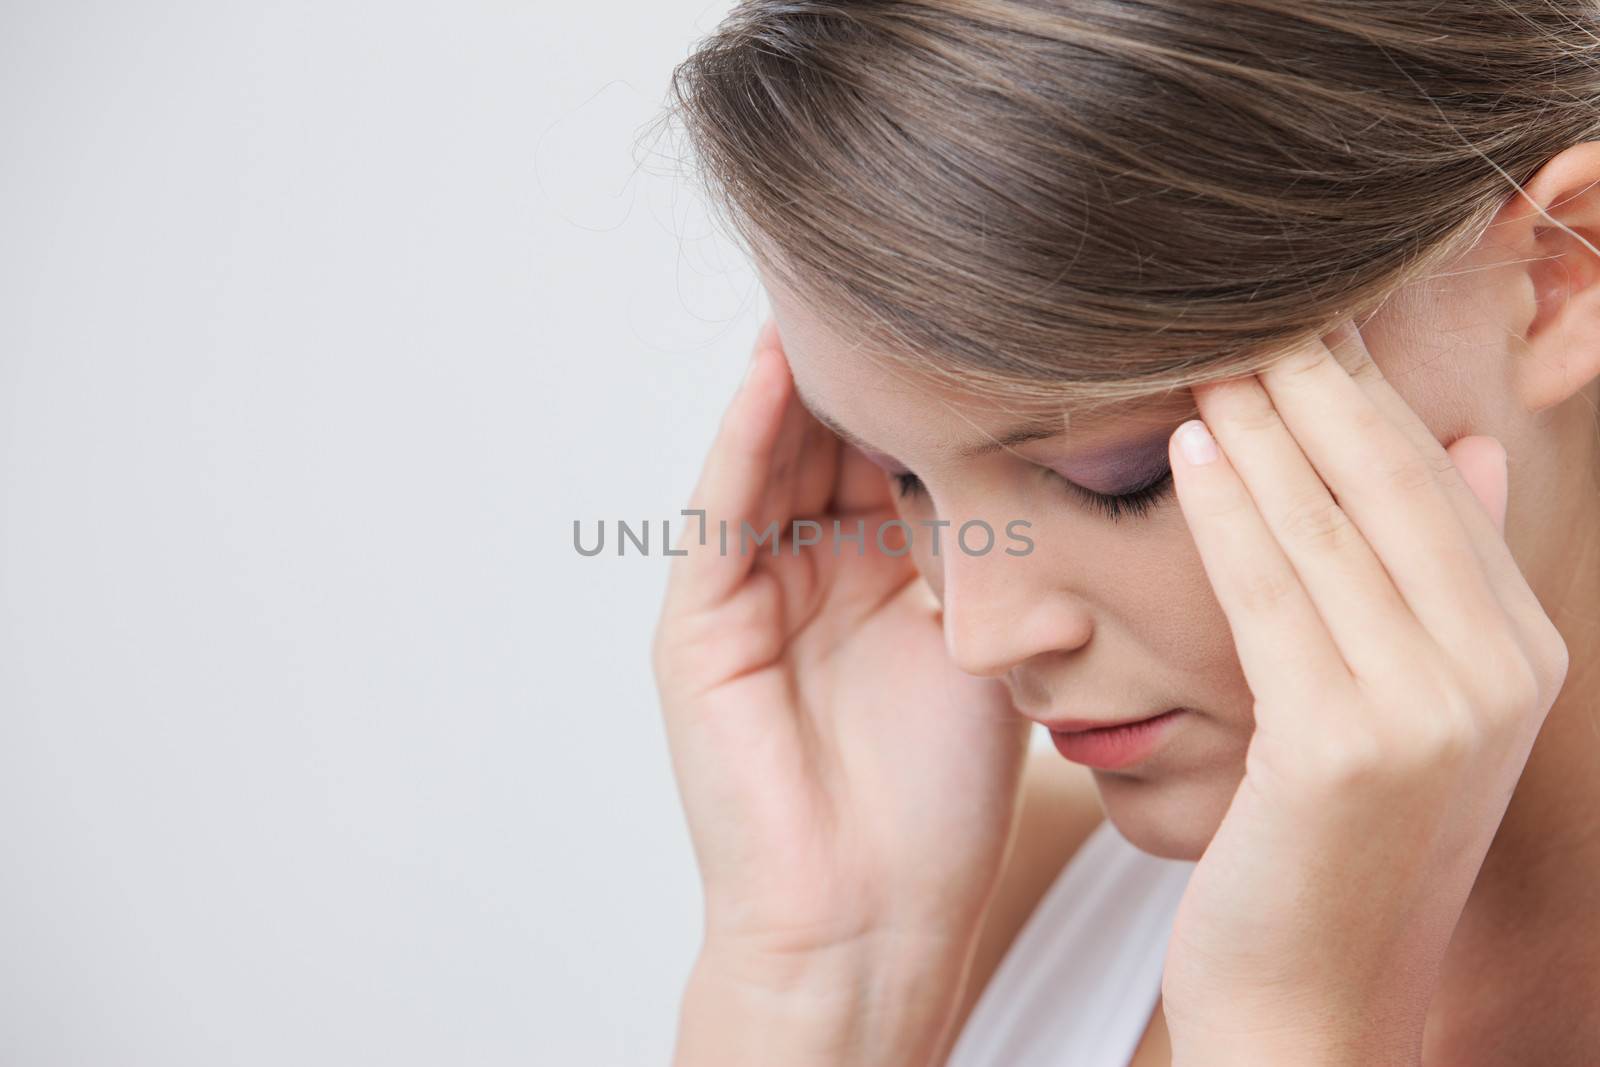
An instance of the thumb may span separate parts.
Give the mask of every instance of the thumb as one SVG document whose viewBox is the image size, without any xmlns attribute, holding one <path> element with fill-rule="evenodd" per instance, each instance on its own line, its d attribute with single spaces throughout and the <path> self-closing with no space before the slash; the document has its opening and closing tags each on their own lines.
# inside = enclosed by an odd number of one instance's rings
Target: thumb
<svg viewBox="0 0 1600 1067">
<path fill-rule="evenodd" d="M 1445 449 L 1464 480 L 1503 536 L 1505 531 L 1508 494 L 1508 480 L 1505 449 L 1497 439 L 1484 435 L 1472 435 L 1459 438 Z"/>
</svg>

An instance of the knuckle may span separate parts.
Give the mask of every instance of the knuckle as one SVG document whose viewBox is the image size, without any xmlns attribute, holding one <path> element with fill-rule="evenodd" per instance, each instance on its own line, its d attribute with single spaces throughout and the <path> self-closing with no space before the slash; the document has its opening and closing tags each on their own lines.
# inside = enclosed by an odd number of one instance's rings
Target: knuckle
<svg viewBox="0 0 1600 1067">
<path fill-rule="evenodd" d="M 1494 712 L 1518 721 L 1542 703 L 1545 687 L 1534 664 L 1519 648 L 1489 654 L 1486 658 L 1492 666 L 1492 677 L 1489 683 L 1491 706 Z"/>
<path fill-rule="evenodd" d="M 1444 691 L 1436 701 L 1420 715 L 1413 715 L 1411 724 L 1412 742 L 1407 750 L 1412 769 L 1443 765 L 1459 765 L 1480 748 L 1484 733 L 1483 724 L 1474 701 L 1460 689 L 1451 688 Z"/>
<path fill-rule="evenodd" d="M 1317 745 L 1315 751 L 1309 755 L 1309 772 L 1317 789 L 1331 797 L 1348 791 L 1370 789 L 1386 772 L 1385 746 L 1371 729 L 1355 722 Z"/>
<path fill-rule="evenodd" d="M 1486 725 L 1482 711 L 1484 700 L 1482 693 L 1461 674 L 1449 657 L 1436 650 L 1422 646 L 1406 652 L 1402 657 L 1413 673 L 1421 671 L 1427 680 L 1420 688 L 1412 687 L 1404 698 L 1395 700 L 1385 718 L 1394 725 L 1397 736 L 1396 747 L 1404 769 L 1411 773 L 1442 765 L 1458 765 L 1481 747 Z"/>
<path fill-rule="evenodd" d="M 1389 784 L 1415 782 L 1419 776 L 1442 768 L 1463 766 L 1480 747 L 1481 733 L 1469 709 L 1453 699 L 1431 701 L 1427 706 L 1410 705 L 1392 710 L 1387 719 L 1370 726 L 1353 729 L 1325 754 L 1321 768 L 1324 784 L 1332 788 L 1374 790 Z"/>
<path fill-rule="evenodd" d="M 1542 623 L 1533 643 L 1534 651 L 1531 657 L 1531 666 L 1540 685 L 1540 699 L 1552 704 L 1566 683 L 1571 663 L 1570 650 L 1564 637 L 1554 623 L 1547 616 L 1542 618 Z"/>
<path fill-rule="evenodd" d="M 1436 483 L 1437 477 L 1435 470 L 1421 455 L 1413 451 L 1410 455 L 1399 458 L 1384 459 L 1377 463 L 1377 473 L 1382 483 L 1403 495 L 1419 492 Z"/>
<path fill-rule="evenodd" d="M 1346 512 L 1322 489 L 1305 495 L 1290 505 L 1281 523 L 1285 536 L 1310 547 L 1326 549 L 1344 547 L 1356 532 Z"/>
<path fill-rule="evenodd" d="M 1459 685 L 1431 687 L 1424 695 L 1413 691 L 1403 699 L 1383 700 L 1365 707 L 1362 714 L 1350 716 L 1333 736 L 1319 743 L 1310 760 L 1309 773 L 1319 789 L 1329 796 L 1352 789 L 1370 793 L 1404 787 L 1444 768 L 1466 768 L 1485 747 L 1486 728 L 1473 695 Z"/>
<path fill-rule="evenodd" d="M 1541 705 L 1546 688 L 1546 681 L 1537 665 L 1515 638 L 1507 636 L 1475 645 L 1459 658 L 1462 675 L 1478 695 L 1486 722 L 1500 724 L 1520 722 L 1532 710 Z"/>
<path fill-rule="evenodd" d="M 1454 462 L 1445 450 L 1438 447 L 1436 442 L 1430 437 L 1428 442 L 1435 446 L 1426 453 L 1425 460 L 1435 479 L 1443 486 L 1450 488 L 1465 488 L 1466 484 Z"/>
<path fill-rule="evenodd" d="M 718 631 L 729 632 L 719 624 L 715 616 L 700 612 L 677 612 L 670 614 L 664 613 L 659 619 L 651 637 L 650 648 L 651 665 L 658 684 L 676 684 L 692 671 L 691 664 L 707 647 L 712 647 Z"/>
<path fill-rule="evenodd" d="M 1346 368 L 1351 377 L 1364 386 L 1380 387 L 1388 383 L 1380 370 L 1370 357 L 1370 353 L 1362 352 L 1357 362 L 1352 366 Z"/>
<path fill-rule="evenodd" d="M 1324 345 L 1303 344 L 1285 354 L 1268 373 L 1275 373 L 1287 380 L 1320 369 L 1332 354 Z"/>
<path fill-rule="evenodd" d="M 1240 604 L 1250 613 L 1271 614 L 1288 602 L 1295 591 L 1299 579 L 1285 569 L 1273 568 L 1258 568 L 1240 575 L 1238 581 L 1238 597 Z"/>
<path fill-rule="evenodd" d="M 1230 414 L 1229 420 L 1237 430 L 1249 435 L 1273 435 L 1286 430 L 1281 417 L 1264 391 L 1257 387 L 1247 394 Z"/>
<path fill-rule="evenodd" d="M 1357 405 L 1350 417 L 1352 429 L 1360 440 L 1372 441 L 1393 427 L 1388 418 L 1376 404 L 1368 402 Z"/>
</svg>

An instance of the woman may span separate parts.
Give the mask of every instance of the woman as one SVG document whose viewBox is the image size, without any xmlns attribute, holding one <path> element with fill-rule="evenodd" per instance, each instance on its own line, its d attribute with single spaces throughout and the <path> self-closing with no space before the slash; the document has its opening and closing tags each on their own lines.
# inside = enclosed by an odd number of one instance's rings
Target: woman
<svg viewBox="0 0 1600 1067">
<path fill-rule="evenodd" d="M 1600 8 L 1588 0 L 923 0 L 915 2 L 743 2 L 676 73 L 678 101 L 715 192 L 752 252 L 775 310 L 695 488 L 652 651 L 673 761 L 705 887 L 706 935 L 682 1005 L 677 1064 L 938 1064 L 1026 1064 L 1589 1065 L 1600 1063 L 1600 434 Z M 1070 991 L 1133 972 L 1153 950 L 1158 966 L 1131 1028 Z M 1053 936 L 1097 878 L 1103 899 L 1078 940 Z M 1063 759 L 1026 756 L 1032 723 L 1047 726 Z M 1169 899 L 1170 937 L 1147 937 Z"/>
</svg>

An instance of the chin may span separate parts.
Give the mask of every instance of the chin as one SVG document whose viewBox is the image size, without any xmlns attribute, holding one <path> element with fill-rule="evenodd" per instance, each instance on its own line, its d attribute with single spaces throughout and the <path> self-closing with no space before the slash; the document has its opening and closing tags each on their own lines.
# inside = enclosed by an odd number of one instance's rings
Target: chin
<svg viewBox="0 0 1600 1067">
<path fill-rule="evenodd" d="M 1242 773 L 1224 774 L 1213 768 L 1186 774 L 1141 778 L 1104 772 L 1095 772 L 1101 802 L 1107 817 L 1130 843 L 1146 853 L 1162 858 L 1193 861 L 1199 859 L 1221 823 L 1241 780 Z"/>
</svg>

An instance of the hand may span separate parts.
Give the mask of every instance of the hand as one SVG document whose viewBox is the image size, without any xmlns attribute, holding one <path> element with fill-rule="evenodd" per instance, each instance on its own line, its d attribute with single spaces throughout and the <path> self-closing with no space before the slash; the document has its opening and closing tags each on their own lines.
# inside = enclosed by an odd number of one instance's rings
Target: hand
<svg viewBox="0 0 1600 1067">
<path fill-rule="evenodd" d="M 705 544 L 693 519 L 680 536 L 653 645 L 654 666 L 675 774 L 704 887 L 707 920 L 701 966 L 716 969 L 716 987 L 817 988 L 842 1011 L 867 1011 L 867 992 L 879 998 L 876 1009 L 909 1025 L 930 1027 L 929 1048 L 958 999 L 961 981 L 1011 836 L 1029 723 L 1013 710 L 1002 682 L 965 675 L 948 660 L 937 602 L 907 555 L 878 551 L 875 534 L 895 513 L 887 475 L 816 422 L 797 400 L 776 328 L 770 320 L 761 332 L 748 377 L 728 409 L 688 508 L 705 510 Z M 758 533 L 775 521 L 783 538 L 776 556 L 770 543 L 739 552 L 742 521 Z M 867 1057 L 873 1063 L 917 1062 L 916 1039 L 884 1034 L 897 1048 Z M 796 553 L 789 537 L 793 518 L 821 522 L 821 541 Z M 850 540 L 833 549 L 834 518 L 849 535 L 863 519 L 865 554 Z M 891 551 L 904 545 L 893 526 L 884 539 Z M 719 551 L 719 523 L 726 521 L 728 552 Z"/>
<path fill-rule="evenodd" d="M 1546 714 L 1566 678 L 1567 647 L 1520 572 L 1503 538 L 1507 492 L 1504 451 L 1492 438 L 1468 436 L 1443 449 L 1374 365 L 1353 323 L 1327 335 L 1344 362 L 1322 341 L 1300 348 L 1258 375 L 1195 387 L 1199 411 L 1221 449 L 1216 460 L 1199 466 L 1184 459 L 1181 427 L 1169 444 L 1179 501 L 1226 617 L 1252 694 L 1256 723 L 1242 783 L 1180 902 L 1166 963 L 1163 997 L 1177 1064 L 1415 1064 L 1443 953 Z"/>
</svg>

